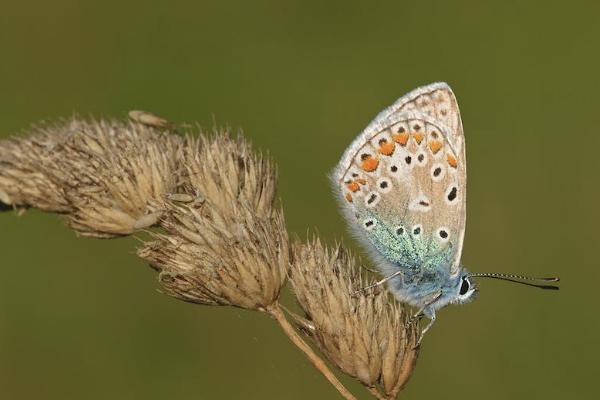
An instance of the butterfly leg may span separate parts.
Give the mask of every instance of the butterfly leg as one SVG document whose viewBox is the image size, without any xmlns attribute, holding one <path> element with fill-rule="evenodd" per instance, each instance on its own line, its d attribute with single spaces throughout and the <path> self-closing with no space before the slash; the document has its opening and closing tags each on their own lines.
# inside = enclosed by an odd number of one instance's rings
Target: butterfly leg
<svg viewBox="0 0 600 400">
<path fill-rule="evenodd" d="M 442 295 L 441 291 L 434 294 L 425 304 L 411 319 L 418 317 L 422 314 L 430 320 L 428 324 L 421 331 L 419 338 L 415 347 L 419 346 L 425 334 L 431 327 L 436 320 L 436 316 L 435 309 L 433 305 Z"/>
<path fill-rule="evenodd" d="M 352 295 L 357 295 L 357 294 L 368 290 L 375 287 L 379 286 L 383 284 L 389 280 L 403 273 L 404 272 L 400 270 L 370 285 L 364 287 L 354 292 Z"/>
<path fill-rule="evenodd" d="M 426 317 L 430 319 L 429 323 L 422 330 L 416 345 L 415 347 L 419 347 L 422 340 L 425 334 L 431 327 L 435 321 L 436 319 L 435 309 L 432 307 L 428 307 L 424 309 L 423 313 Z"/>
<path fill-rule="evenodd" d="M 410 317 L 406 324 L 406 327 L 410 326 L 416 319 L 419 319 L 423 317 L 423 316 L 427 316 L 429 319 L 429 314 L 426 310 L 441 297 L 441 292 L 438 292 L 433 295 L 430 300 L 429 300 L 416 312 Z"/>
<path fill-rule="evenodd" d="M 424 315 L 423 310 L 424 312 L 425 307 L 422 307 L 417 311 L 410 317 L 406 323 L 405 327 L 407 328 L 416 320 L 420 320 Z"/>
</svg>

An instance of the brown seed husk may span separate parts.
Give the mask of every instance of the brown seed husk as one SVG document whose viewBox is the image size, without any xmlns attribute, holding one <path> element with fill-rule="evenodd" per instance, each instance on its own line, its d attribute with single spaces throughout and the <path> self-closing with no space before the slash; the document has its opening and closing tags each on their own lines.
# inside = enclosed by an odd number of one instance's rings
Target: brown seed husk
<svg viewBox="0 0 600 400">
<path fill-rule="evenodd" d="M 294 245 L 291 279 L 299 304 L 305 312 L 311 329 L 305 329 L 318 345 L 326 356 L 344 372 L 356 378 L 364 385 L 371 388 L 380 385 L 387 398 L 394 398 L 409 379 L 418 355 L 418 349 L 415 349 L 418 333 L 417 323 L 407 324 L 409 313 L 392 298 L 386 290 L 363 292 L 355 292 L 369 284 L 361 275 L 355 260 L 341 245 L 329 250 L 318 239 L 306 244 Z"/>
</svg>

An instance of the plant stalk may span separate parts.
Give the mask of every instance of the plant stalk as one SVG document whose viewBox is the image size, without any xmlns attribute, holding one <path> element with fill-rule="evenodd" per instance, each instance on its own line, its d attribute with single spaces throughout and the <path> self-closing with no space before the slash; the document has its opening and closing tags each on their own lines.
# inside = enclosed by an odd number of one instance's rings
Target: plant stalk
<svg viewBox="0 0 600 400">
<path fill-rule="evenodd" d="M 367 389 L 373 396 L 379 400 L 387 400 L 386 397 L 381 394 L 379 390 L 375 387 L 368 387 Z"/>
<path fill-rule="evenodd" d="M 332 372 L 325 363 L 303 339 L 298 334 L 294 328 L 286 318 L 278 303 L 276 302 L 267 308 L 267 312 L 277 321 L 284 332 L 293 343 L 295 345 L 303 352 L 318 371 L 322 373 L 325 377 L 338 391 L 346 400 L 356 400 L 356 397 L 346 389 L 343 385 Z"/>
</svg>

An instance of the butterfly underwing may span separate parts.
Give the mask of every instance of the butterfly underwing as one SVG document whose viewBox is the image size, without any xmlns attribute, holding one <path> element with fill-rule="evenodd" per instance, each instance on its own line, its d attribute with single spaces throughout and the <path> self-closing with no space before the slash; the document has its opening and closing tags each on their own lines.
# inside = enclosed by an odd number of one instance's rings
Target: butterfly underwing
<svg viewBox="0 0 600 400">
<path fill-rule="evenodd" d="M 332 181 L 346 219 L 354 235 L 369 251 L 375 260 L 378 269 L 387 279 L 390 290 L 401 301 L 417 307 L 433 322 L 436 310 L 450 303 L 465 302 L 477 291 L 460 262 L 465 228 L 466 206 L 466 165 L 464 135 L 456 98 L 446 83 L 434 83 L 409 92 L 378 115 L 350 145 L 332 174 Z"/>
<path fill-rule="evenodd" d="M 454 94 L 448 84 L 439 82 L 418 88 L 405 95 L 379 114 L 348 147 L 331 176 L 332 183 L 351 231 L 370 253 L 384 278 L 368 288 L 385 283 L 398 300 L 418 308 L 415 316 L 423 314 L 431 321 L 421 332 L 419 342 L 435 320 L 437 310 L 451 303 L 461 303 L 471 300 L 478 289 L 472 279 L 476 277 L 500 279 L 545 289 L 559 289 L 544 282 L 559 282 L 557 277 L 542 278 L 502 273 L 469 273 L 460 263 L 465 230 L 466 210 L 466 170 L 465 141 L 460 113 Z"/>
</svg>

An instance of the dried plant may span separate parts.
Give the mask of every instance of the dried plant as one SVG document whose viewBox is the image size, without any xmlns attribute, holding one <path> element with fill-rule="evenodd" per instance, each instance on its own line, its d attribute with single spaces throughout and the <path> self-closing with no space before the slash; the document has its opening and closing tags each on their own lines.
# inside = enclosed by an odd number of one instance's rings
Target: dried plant
<svg viewBox="0 0 600 400">
<path fill-rule="evenodd" d="M 70 212 L 71 208 L 65 194 L 65 188 L 51 179 L 51 172 L 56 169 L 56 160 L 62 157 L 60 145 L 67 135 L 57 135 L 52 125 L 47 127 L 35 127 L 27 137 L 16 137 L 12 139 L 2 141 L 0 148 L 0 202 L 15 207 L 32 207 L 51 212 Z M 69 124 L 60 124 L 65 127 Z"/>
<path fill-rule="evenodd" d="M 410 376 L 417 357 L 415 324 L 407 323 L 406 312 L 384 291 L 366 294 L 355 292 L 368 283 L 356 266 L 355 260 L 340 246 L 329 250 L 317 240 L 304 244 L 290 245 L 282 211 L 276 200 L 276 167 L 268 158 L 254 151 L 241 135 L 234 139 L 225 131 L 215 131 L 210 137 L 200 132 L 200 137 L 173 135 L 174 125 L 150 113 L 135 111 L 130 113 L 131 122 L 70 119 L 56 124 L 34 127 L 28 136 L 0 142 L 0 203 L 20 209 L 31 207 L 64 214 L 70 226 L 82 235 L 104 238 L 126 235 L 155 226 L 137 252 L 156 270 L 163 292 L 180 300 L 205 305 L 228 305 L 266 313 L 275 319 L 284 332 L 346 399 L 356 399 L 340 382 L 323 360 L 301 336 L 303 331 L 330 361 L 342 371 L 362 382 L 376 398 L 394 399 Z M 288 273 L 306 318 L 289 313 L 300 326 L 296 329 L 288 320 L 279 301 Z"/>
<path fill-rule="evenodd" d="M 146 125 L 116 121 L 87 121 L 74 118 L 58 124 L 36 127 L 29 137 L 4 141 L 0 147 L 0 199 L 3 203 L 65 213 L 71 227 L 84 236 L 107 237 L 127 235 L 156 223 L 161 211 L 152 205 L 152 200 L 159 201 L 177 185 L 177 158 L 182 140 L 179 136 L 160 133 Z"/>
<path fill-rule="evenodd" d="M 381 385 L 385 398 L 394 399 L 410 376 L 418 354 L 416 347 L 418 332 L 417 324 L 409 321 L 408 314 L 384 291 L 364 293 L 361 289 L 370 284 L 361 274 L 354 258 L 342 247 L 338 246 L 333 249 L 327 249 L 317 239 L 306 244 L 298 244 L 294 249 L 294 260 L 291 277 L 295 294 L 308 319 L 303 325 L 325 355 L 345 373 L 357 379 L 364 385 L 378 394 L 377 385 Z"/>
<path fill-rule="evenodd" d="M 162 211 L 156 205 L 166 194 L 174 190 L 178 182 L 176 158 L 181 147 L 181 138 L 174 135 L 163 134 L 139 124 L 124 124 L 112 121 L 102 121 L 95 123 L 73 123 L 74 132 L 69 141 L 64 144 L 66 155 L 58 164 L 60 171 L 55 172 L 56 180 L 63 182 L 67 188 L 66 195 L 74 210 L 69 217 L 69 224 L 80 233 L 90 236 L 107 236 L 126 235 L 156 223 Z"/>
<path fill-rule="evenodd" d="M 231 140 L 227 135 L 218 134 L 211 139 L 203 137 L 199 140 L 189 137 L 183 150 L 182 185 L 188 196 L 174 196 L 189 202 L 166 201 L 163 208 L 165 216 L 160 223 L 166 232 L 153 234 L 155 240 L 147 243 L 138 253 L 160 272 L 159 279 L 166 293 L 183 300 L 208 305 L 231 305 L 249 309 L 264 310 L 276 301 L 286 278 L 289 262 L 289 251 L 288 238 L 282 211 L 274 207 L 276 171 L 271 162 L 252 152 L 249 146 L 241 137 L 237 140 Z"/>
</svg>

